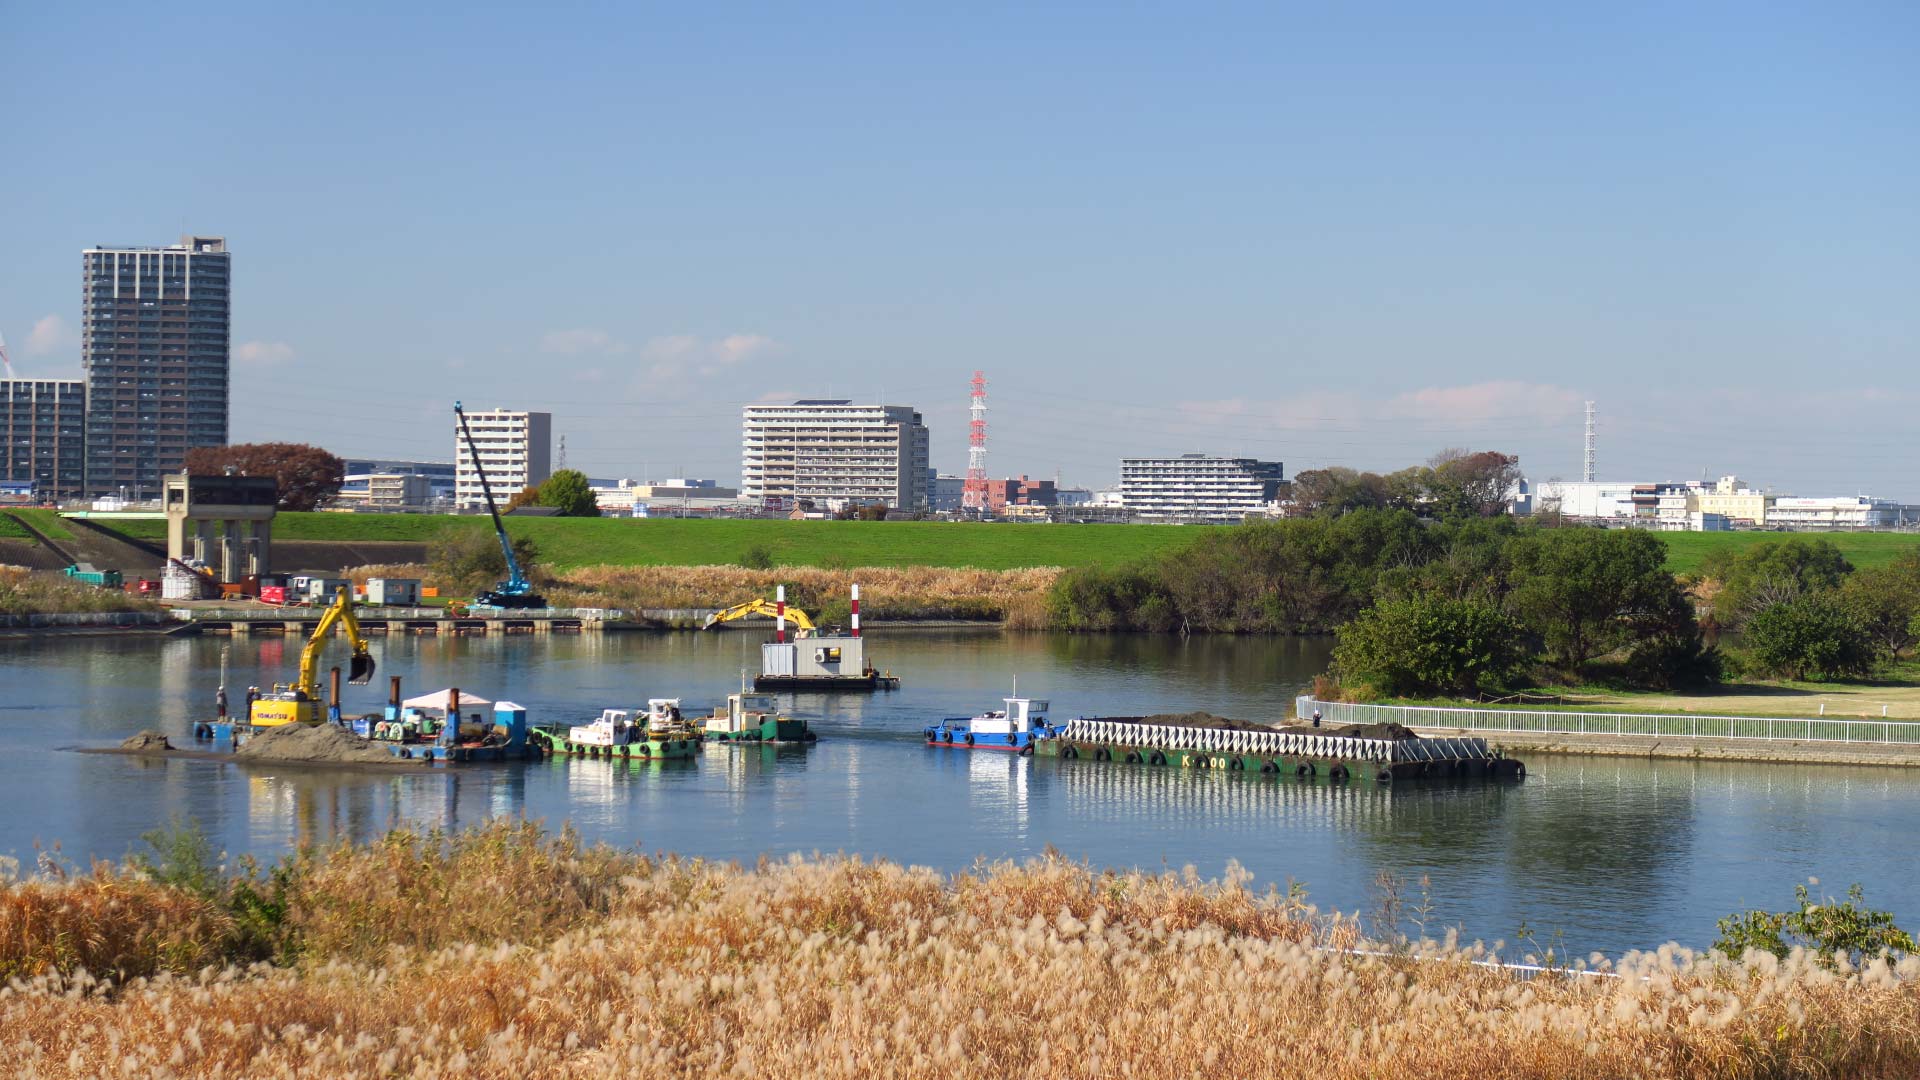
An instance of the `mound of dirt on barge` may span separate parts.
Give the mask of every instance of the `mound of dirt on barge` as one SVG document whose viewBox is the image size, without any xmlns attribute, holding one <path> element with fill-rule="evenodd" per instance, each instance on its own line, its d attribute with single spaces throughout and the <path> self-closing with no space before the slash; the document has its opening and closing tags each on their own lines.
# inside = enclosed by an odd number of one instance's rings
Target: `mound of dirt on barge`
<svg viewBox="0 0 1920 1080">
<path fill-rule="evenodd" d="M 333 724 L 316 725 L 290 724 L 266 729 L 248 738 L 235 753 L 237 759 L 265 762 L 335 763 L 350 764 L 397 764 L 397 759 L 386 749 Z"/>
<path fill-rule="evenodd" d="M 1138 718 L 1139 723 L 1166 726 L 1209 729 L 1251 731 L 1269 731 L 1273 729 L 1268 725 L 1222 717 L 1202 711 L 1196 711 L 1180 714 L 1159 714 Z"/>
<path fill-rule="evenodd" d="M 147 729 L 127 738 L 121 742 L 120 749 L 126 751 L 166 751 L 172 749 L 168 738 L 164 733 L 151 729 Z"/>
<path fill-rule="evenodd" d="M 1291 733 L 1326 735 L 1344 737 L 1394 741 L 1420 739 L 1419 735 L 1411 729 L 1395 723 L 1385 723 L 1337 726 L 1329 725 L 1316 729 L 1309 723 L 1294 722 L 1283 729 Z"/>
</svg>

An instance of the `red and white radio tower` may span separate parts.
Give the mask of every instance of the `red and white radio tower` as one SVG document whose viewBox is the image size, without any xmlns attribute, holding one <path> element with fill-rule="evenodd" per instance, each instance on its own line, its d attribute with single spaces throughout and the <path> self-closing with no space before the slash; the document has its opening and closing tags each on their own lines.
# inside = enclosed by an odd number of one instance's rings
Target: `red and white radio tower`
<svg viewBox="0 0 1920 1080">
<path fill-rule="evenodd" d="M 988 508 L 988 483 L 986 467 L 986 381 L 982 371 L 976 370 L 971 381 L 971 404 L 970 408 L 968 469 L 963 489 L 962 508 L 984 513 Z"/>
</svg>

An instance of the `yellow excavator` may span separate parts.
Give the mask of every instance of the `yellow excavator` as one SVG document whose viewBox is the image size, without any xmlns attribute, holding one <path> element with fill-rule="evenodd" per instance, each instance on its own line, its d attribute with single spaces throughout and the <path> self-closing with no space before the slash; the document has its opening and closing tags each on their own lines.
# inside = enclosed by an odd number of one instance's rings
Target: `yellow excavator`
<svg viewBox="0 0 1920 1080">
<path fill-rule="evenodd" d="M 317 723 L 322 719 L 316 678 L 318 657 L 322 646 L 336 625 L 342 626 L 352 650 L 349 679 L 352 684 L 365 684 L 371 680 L 376 666 L 352 610 L 349 588 L 340 588 L 303 650 L 297 683 L 275 685 L 273 692 L 254 700 L 249 711 L 249 720 L 253 727 L 269 727 L 295 723 Z"/>
<path fill-rule="evenodd" d="M 779 612 L 775 603 L 764 599 L 757 599 L 736 605 L 710 615 L 701 628 L 710 629 L 718 624 L 756 615 L 772 618 L 778 617 Z M 795 639 L 810 637 L 816 633 L 816 626 L 805 612 L 789 604 L 785 610 L 785 617 L 795 625 Z"/>
</svg>

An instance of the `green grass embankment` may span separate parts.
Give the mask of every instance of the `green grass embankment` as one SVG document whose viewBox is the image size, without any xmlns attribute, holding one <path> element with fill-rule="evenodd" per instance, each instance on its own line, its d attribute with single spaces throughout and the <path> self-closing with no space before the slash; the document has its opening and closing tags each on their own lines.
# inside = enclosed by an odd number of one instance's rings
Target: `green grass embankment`
<svg viewBox="0 0 1920 1080">
<path fill-rule="evenodd" d="M 696 519 L 591 519 L 511 518 L 506 525 L 511 535 L 530 538 L 539 548 L 542 562 L 561 569 L 589 566 L 708 565 L 737 563 L 751 548 L 764 548 L 776 565 L 843 568 L 932 566 L 1013 569 L 1044 566 L 1117 565 L 1190 542 L 1201 530 L 1189 527 L 1104 525 L 1066 526 L 932 522 L 874 522 Z M 274 538 L 293 541 L 383 541 L 428 542 L 447 527 L 489 529 L 487 518 L 422 515 L 356 515 L 325 513 L 283 513 L 274 520 Z M 106 519 L 97 523 L 133 539 L 164 539 L 164 521 Z"/>
<path fill-rule="evenodd" d="M 1760 543 L 1781 541 L 1792 536 L 1805 536 L 1831 541 L 1857 569 L 1890 563 L 1903 552 L 1920 548 L 1920 533 L 1870 533 L 1832 532 L 1804 534 L 1769 532 L 1660 533 L 1668 548 L 1667 569 L 1676 574 L 1697 573 L 1710 555 L 1722 551 L 1742 552 Z"/>
<path fill-rule="evenodd" d="M 23 522 L 53 541 L 71 540 L 75 537 L 56 511 L 37 508 L 8 509 L 0 518 L 15 517 L 17 522 L 0 522 L 0 530 L 10 524 L 16 527 L 19 522 Z M 32 535 L 23 529 L 18 533 L 0 531 L 0 535 L 11 536 L 28 536 Z M 160 522 L 161 528 L 160 536 L 164 537 L 164 522 Z"/>
<path fill-rule="evenodd" d="M 943 522 L 870 522 L 698 519 L 591 519 L 513 518 L 507 526 L 513 535 L 533 538 L 546 561 L 557 567 L 732 564 L 753 547 L 764 547 L 777 565 L 830 567 L 923 566 L 1001 569 L 1119 565 L 1191 543 L 1204 528 L 1151 525 L 1058 526 Z M 486 529 L 485 518 L 429 515 L 361 515 L 326 513 L 283 513 L 275 520 L 275 538 L 302 541 L 380 541 L 427 542 L 447 526 Z M 1669 549 L 1667 569 L 1680 574 L 1697 572 L 1710 554 L 1722 550 L 1741 550 L 1788 534 L 1762 532 L 1662 533 Z M 1904 551 L 1920 548 L 1920 533 L 1823 533 L 1857 568 L 1887 564 Z M 164 540 L 166 523 L 155 520 L 100 519 L 97 523 L 133 539 Z M 49 511 L 14 511 L 39 515 L 31 520 L 56 540 L 71 536 Z"/>
</svg>

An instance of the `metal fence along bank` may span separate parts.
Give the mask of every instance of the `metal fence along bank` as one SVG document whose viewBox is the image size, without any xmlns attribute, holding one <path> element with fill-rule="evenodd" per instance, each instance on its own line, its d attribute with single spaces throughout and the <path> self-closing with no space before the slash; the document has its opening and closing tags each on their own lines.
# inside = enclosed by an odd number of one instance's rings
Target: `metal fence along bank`
<svg viewBox="0 0 1920 1080">
<path fill-rule="evenodd" d="M 1920 746 L 1920 723 L 1883 720 L 1824 718 L 1772 718 L 1679 714 L 1645 714 L 1423 706 L 1378 705 L 1320 701 L 1306 694 L 1296 698 L 1296 715 L 1306 719 L 1319 710 L 1324 724 L 1397 724 L 1416 729 L 1451 729 L 1475 732 L 1730 739 Z"/>
</svg>

